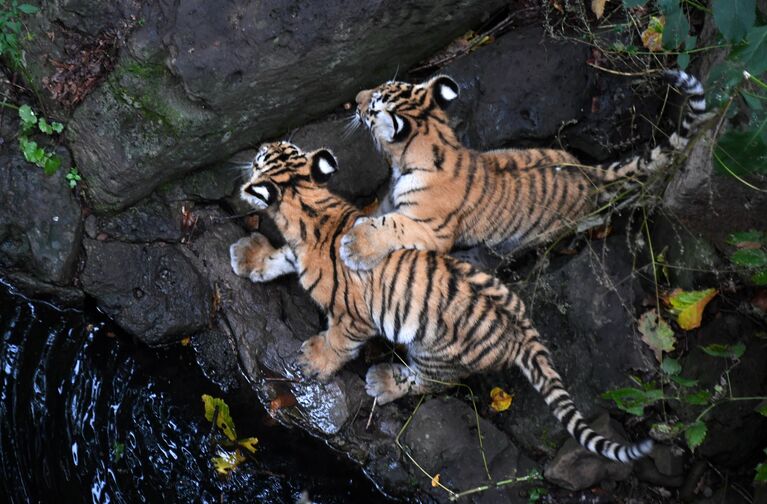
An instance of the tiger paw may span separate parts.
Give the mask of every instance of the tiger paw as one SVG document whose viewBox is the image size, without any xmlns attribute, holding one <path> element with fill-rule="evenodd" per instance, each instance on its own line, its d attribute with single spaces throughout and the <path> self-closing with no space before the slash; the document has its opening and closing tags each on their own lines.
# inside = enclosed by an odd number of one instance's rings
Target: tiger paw
<svg viewBox="0 0 767 504">
<path fill-rule="evenodd" d="M 275 250 L 268 241 L 265 236 L 259 233 L 254 233 L 250 236 L 242 238 L 230 246 L 230 261 L 232 269 L 238 276 L 248 278 L 254 282 L 261 282 L 266 281 L 265 276 L 267 266 L 266 261 L 269 256 Z"/>
<path fill-rule="evenodd" d="M 380 218 L 360 217 L 355 223 L 351 230 L 342 238 L 340 246 L 340 255 L 347 267 L 356 270 L 369 270 L 376 266 L 390 251 L 390 244 L 385 242 L 383 235 L 383 225 Z"/>
<path fill-rule="evenodd" d="M 301 354 L 298 359 L 298 363 L 304 375 L 310 378 L 316 378 L 324 383 L 329 380 L 343 364 L 339 359 L 337 354 L 328 346 L 327 341 L 324 335 L 320 334 L 312 337 L 305 341 L 301 347 Z"/>
<path fill-rule="evenodd" d="M 410 390 L 412 383 L 407 368 L 401 365 L 385 364 L 379 364 L 370 367 L 366 374 L 366 383 L 365 387 L 368 395 L 376 399 L 377 403 L 381 405 L 391 402 L 407 394 Z"/>
</svg>

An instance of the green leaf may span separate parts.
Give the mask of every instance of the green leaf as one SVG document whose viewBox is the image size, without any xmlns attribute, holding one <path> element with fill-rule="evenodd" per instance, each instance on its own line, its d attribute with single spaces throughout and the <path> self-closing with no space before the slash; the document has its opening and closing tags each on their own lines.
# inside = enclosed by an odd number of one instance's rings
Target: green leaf
<svg viewBox="0 0 767 504">
<path fill-rule="evenodd" d="M 237 441 L 238 444 L 252 453 L 255 453 L 258 440 L 256 437 L 249 437 L 251 438 L 242 439 Z"/>
<path fill-rule="evenodd" d="M 707 354 L 716 357 L 737 359 L 741 357 L 745 351 L 745 345 L 740 342 L 733 345 L 721 344 L 713 344 L 700 348 Z"/>
<path fill-rule="evenodd" d="M 754 480 L 758 482 L 767 482 L 767 462 L 757 464 L 756 469 L 756 474 Z"/>
<path fill-rule="evenodd" d="M 685 431 L 685 437 L 688 445 L 693 452 L 696 448 L 701 445 L 705 438 L 707 433 L 707 428 L 705 423 L 701 421 L 688 425 Z"/>
<path fill-rule="evenodd" d="M 755 409 L 759 414 L 763 416 L 767 416 L 767 400 L 759 404 Z"/>
<path fill-rule="evenodd" d="M 678 375 L 673 375 L 675 376 L 671 376 L 671 380 L 683 387 L 687 388 L 692 387 L 698 384 L 698 380 L 683 377 Z"/>
<path fill-rule="evenodd" d="M 642 6 L 646 4 L 648 0 L 623 0 L 624 7 L 627 8 L 632 8 Z"/>
<path fill-rule="evenodd" d="M 689 22 L 678 0 L 659 0 L 660 9 L 664 13 L 666 20 L 663 33 L 663 46 L 667 49 L 675 49 L 681 45 L 688 36 L 690 28 Z"/>
<path fill-rule="evenodd" d="M 684 397 L 684 401 L 689 404 L 696 405 L 707 405 L 712 395 L 707 391 L 701 390 L 693 394 L 689 394 Z"/>
<path fill-rule="evenodd" d="M 32 14 L 37 13 L 39 9 L 36 6 L 28 4 L 22 4 L 18 6 L 18 9 L 22 12 L 26 14 Z"/>
<path fill-rule="evenodd" d="M 728 41 L 733 42 L 738 42 L 745 37 L 749 29 L 753 27 L 756 20 L 756 0 L 713 0 L 712 5 L 712 12 L 714 20 L 719 30 Z"/>
<path fill-rule="evenodd" d="M 665 357 L 662 362 L 660 367 L 662 371 L 668 375 L 678 375 L 682 368 L 677 360 L 669 357 Z"/>
<path fill-rule="evenodd" d="M 747 175 L 753 172 L 767 172 L 767 147 L 757 131 L 735 131 L 731 130 L 720 137 L 714 150 L 714 158 L 715 166 L 720 173 L 725 174 L 733 173 L 739 176 Z"/>
<path fill-rule="evenodd" d="M 37 118 L 35 113 L 30 106 L 25 104 L 20 107 L 18 111 L 19 116 L 23 123 L 30 125 L 33 125 L 37 123 Z"/>
<path fill-rule="evenodd" d="M 238 467 L 240 463 L 244 461 L 245 457 L 237 450 L 231 452 L 223 450 L 219 450 L 217 456 L 211 459 L 216 470 L 220 475 L 228 475 Z"/>
<path fill-rule="evenodd" d="M 603 398 L 613 400 L 618 408 L 633 415 L 640 416 L 644 415 L 644 408 L 664 398 L 663 391 L 659 389 L 655 389 L 643 390 L 629 387 L 606 392 L 602 394 Z"/>
<path fill-rule="evenodd" d="M 749 249 L 745 248 L 736 251 L 731 255 L 730 260 L 735 264 L 742 266 L 753 267 L 757 268 L 767 266 L 767 252 L 761 249 Z"/>
<path fill-rule="evenodd" d="M 54 120 L 51 124 L 51 128 L 57 133 L 61 133 L 63 131 L 64 127 L 62 123 L 55 121 Z"/>
<path fill-rule="evenodd" d="M 763 231 L 752 230 L 747 231 L 731 233 L 727 239 L 727 243 L 732 245 L 736 245 L 740 243 L 747 242 L 761 242 L 765 239 Z"/>
<path fill-rule="evenodd" d="M 731 57 L 743 63 L 748 71 L 753 75 L 758 75 L 767 70 L 767 25 L 751 28 L 746 36 L 746 44 L 742 47 L 732 52 Z"/>
<path fill-rule="evenodd" d="M 640 316 L 637 329 L 641 335 L 641 339 L 651 347 L 655 354 L 658 361 L 662 361 L 662 352 L 669 352 L 674 349 L 675 341 L 674 332 L 663 318 L 659 317 L 655 309 L 653 309 Z"/>
<path fill-rule="evenodd" d="M 717 289 L 709 288 L 709 289 L 698 291 L 685 291 L 681 289 L 676 289 L 664 299 L 671 305 L 673 313 L 677 316 L 677 322 L 682 329 L 687 330 L 691 330 L 700 326 L 703 312 L 708 303 L 717 293 Z"/>
<path fill-rule="evenodd" d="M 680 69 L 685 70 L 689 64 L 690 58 L 690 51 L 696 47 L 697 37 L 695 36 L 687 36 L 685 40 L 684 47 L 685 51 L 679 54 L 677 58 L 677 64 Z"/>
<path fill-rule="evenodd" d="M 233 421 L 231 417 L 228 405 L 222 399 L 213 397 L 203 393 L 202 398 L 205 410 L 205 418 L 212 423 L 215 415 L 216 419 L 216 425 L 231 441 L 235 441 L 237 437 Z"/>
<path fill-rule="evenodd" d="M 49 125 L 47 121 L 44 117 L 39 119 L 38 126 L 41 132 L 42 132 L 49 135 L 53 133 L 53 129 L 52 129 L 51 125 Z"/>
<path fill-rule="evenodd" d="M 761 270 L 752 275 L 751 280 L 752 283 L 759 286 L 763 286 L 767 285 L 767 270 Z"/>
<path fill-rule="evenodd" d="M 62 161 L 58 156 L 53 155 L 44 160 L 43 165 L 44 173 L 49 176 L 55 174 L 61 165 Z"/>
</svg>

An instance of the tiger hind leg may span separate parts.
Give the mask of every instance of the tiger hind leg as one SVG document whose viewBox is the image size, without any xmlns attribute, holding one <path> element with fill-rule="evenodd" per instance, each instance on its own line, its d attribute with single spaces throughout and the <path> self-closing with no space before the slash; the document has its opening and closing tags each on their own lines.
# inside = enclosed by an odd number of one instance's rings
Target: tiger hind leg
<svg viewBox="0 0 767 504">
<path fill-rule="evenodd" d="M 414 367 L 401 364 L 392 364 L 387 363 L 371 366 L 366 375 L 366 391 L 368 395 L 375 398 L 380 405 L 388 403 L 409 394 L 421 394 L 437 392 L 444 389 L 446 385 L 429 379 Z"/>
</svg>

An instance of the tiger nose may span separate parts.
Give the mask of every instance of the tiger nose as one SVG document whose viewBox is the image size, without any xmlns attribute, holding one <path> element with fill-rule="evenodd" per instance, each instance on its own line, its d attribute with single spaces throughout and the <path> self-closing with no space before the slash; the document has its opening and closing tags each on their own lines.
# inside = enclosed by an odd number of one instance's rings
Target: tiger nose
<svg viewBox="0 0 767 504">
<path fill-rule="evenodd" d="M 355 99 L 356 103 L 360 106 L 364 106 L 370 99 L 371 94 L 372 94 L 371 90 L 364 90 L 362 91 L 361 91 L 357 94 Z"/>
</svg>

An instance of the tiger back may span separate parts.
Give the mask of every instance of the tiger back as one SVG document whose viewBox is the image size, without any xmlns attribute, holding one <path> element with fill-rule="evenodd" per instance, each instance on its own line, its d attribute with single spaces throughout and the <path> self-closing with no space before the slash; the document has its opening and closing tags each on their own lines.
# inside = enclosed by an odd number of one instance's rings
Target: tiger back
<svg viewBox="0 0 767 504">
<path fill-rule="evenodd" d="M 689 97 L 687 112 L 679 132 L 672 134 L 668 146 L 657 146 L 645 156 L 638 156 L 606 166 L 584 166 L 567 151 L 552 149 L 505 149 L 482 152 L 462 146 L 448 121 L 446 109 L 459 95 L 459 86 L 447 76 L 439 76 L 420 84 L 391 81 L 357 95 L 356 120 L 368 128 L 375 143 L 393 167 L 390 189 L 384 207 L 389 213 L 360 219 L 344 239 L 341 254 L 348 266 L 367 270 L 393 249 L 414 248 L 448 253 L 455 245 L 467 247 L 482 244 L 505 254 L 544 243 L 574 228 L 579 220 L 597 208 L 616 181 L 638 179 L 671 164 L 675 152 L 685 146 L 690 129 L 705 111 L 702 85 L 698 80 L 681 71 L 670 71 L 667 76 L 682 93 Z"/>
<path fill-rule="evenodd" d="M 585 422 L 553 366 L 549 352 L 525 312 L 524 302 L 498 279 L 467 264 L 434 251 L 397 250 L 388 255 L 369 271 L 357 271 L 346 266 L 340 256 L 341 238 L 363 214 L 354 207 L 328 191 L 326 183 L 339 166 L 331 153 L 323 149 L 306 154 L 292 144 L 280 142 L 263 146 L 254 159 L 252 178 L 241 187 L 243 199 L 272 218 L 287 242 L 277 250 L 258 232 L 233 244 L 229 250 L 234 273 L 262 283 L 282 275 L 296 273 L 301 284 L 328 316 L 328 329 L 304 342 L 299 362 L 306 376 L 327 380 L 358 353 L 364 342 L 378 334 L 407 348 L 408 363 L 389 363 L 372 366 L 366 374 L 366 392 L 382 405 L 408 394 L 435 392 L 473 373 L 518 367 L 551 408 L 554 415 L 584 447 L 611 459 L 625 462 L 647 455 L 653 446 L 651 440 L 625 447 L 594 432 Z"/>
</svg>

